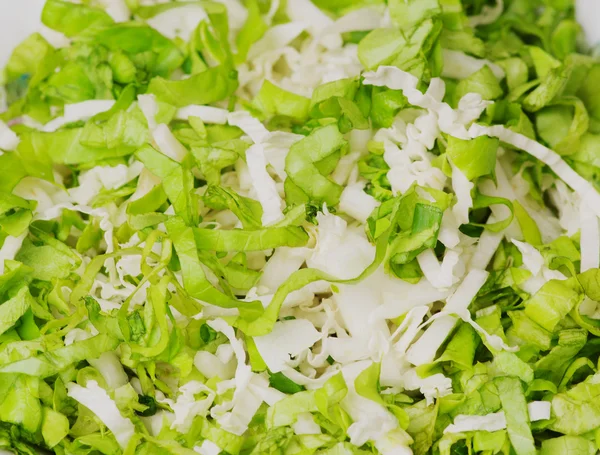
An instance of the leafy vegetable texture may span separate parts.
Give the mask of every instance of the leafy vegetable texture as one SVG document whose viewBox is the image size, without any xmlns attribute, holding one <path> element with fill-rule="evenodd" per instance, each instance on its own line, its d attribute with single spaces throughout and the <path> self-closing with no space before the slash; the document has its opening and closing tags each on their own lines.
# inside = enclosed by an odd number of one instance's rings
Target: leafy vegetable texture
<svg viewBox="0 0 600 455">
<path fill-rule="evenodd" d="M 600 451 L 600 100 L 598 51 L 586 51 L 572 0 L 230 0 L 224 1 L 46 0 L 39 29 L 15 48 L 3 72 L 0 111 L 0 452 L 21 454 L 100 455 L 592 455 Z"/>
</svg>

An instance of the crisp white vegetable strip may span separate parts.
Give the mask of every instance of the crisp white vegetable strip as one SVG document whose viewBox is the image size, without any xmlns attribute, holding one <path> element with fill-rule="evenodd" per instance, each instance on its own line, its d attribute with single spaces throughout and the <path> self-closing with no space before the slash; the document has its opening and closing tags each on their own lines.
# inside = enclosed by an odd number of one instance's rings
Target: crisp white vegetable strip
<svg viewBox="0 0 600 455">
<path fill-rule="evenodd" d="M 311 322 L 305 319 L 294 319 L 275 323 L 272 332 L 266 335 L 254 338 L 255 343 L 258 350 L 270 371 L 274 373 L 282 371 L 286 366 L 291 357 L 297 356 L 308 349 L 321 338 L 320 334 L 315 328 Z"/>
<path fill-rule="evenodd" d="M 4 274 L 5 260 L 13 260 L 20 249 L 24 240 L 28 233 L 25 232 L 21 235 L 16 237 L 10 235 L 5 238 L 1 248 L 0 249 L 0 274 Z"/>
<path fill-rule="evenodd" d="M 356 183 L 345 187 L 341 195 L 340 202 L 340 210 L 346 213 L 362 223 L 366 223 L 367 219 L 371 214 L 381 203 L 368 194 L 363 191 L 364 184 L 360 183 Z"/>
<path fill-rule="evenodd" d="M 474 187 L 473 183 L 469 181 L 462 171 L 456 166 L 452 164 L 452 186 L 457 198 L 456 204 L 452 207 L 452 211 L 457 222 L 460 225 L 469 223 L 469 212 L 473 205 L 473 200 L 471 196 L 471 192 Z"/>
<path fill-rule="evenodd" d="M 15 150 L 20 142 L 20 138 L 0 119 L 0 149 L 11 151 Z"/>
<path fill-rule="evenodd" d="M 186 4 L 183 2 L 180 6 L 166 10 L 146 20 L 149 25 L 158 31 L 163 35 L 171 39 L 181 38 L 188 42 L 200 22 L 208 20 L 208 16 L 205 10 L 198 4 Z"/>
<path fill-rule="evenodd" d="M 215 124 L 223 124 L 227 123 L 228 110 L 210 106 L 194 105 L 190 105 L 178 109 L 174 117 L 179 120 L 188 120 L 192 116 L 200 118 L 204 123 Z"/>
<path fill-rule="evenodd" d="M 261 122 L 246 111 L 236 111 L 228 114 L 227 120 L 230 125 L 239 127 L 255 144 L 259 144 L 265 141 L 269 138 L 270 134 L 266 127 Z"/>
<path fill-rule="evenodd" d="M 147 121 L 150 131 L 153 131 L 157 127 L 156 117 L 159 107 L 155 96 L 151 94 L 147 94 L 143 95 L 138 95 L 137 102 L 138 100 L 138 105 L 145 117 Z"/>
<path fill-rule="evenodd" d="M 287 2 L 287 13 L 292 22 L 304 22 L 309 24 L 309 29 L 312 34 L 316 35 L 329 27 L 333 24 L 333 20 L 314 4 L 309 0 L 295 0 L 291 2 Z"/>
<path fill-rule="evenodd" d="M 485 135 L 498 138 L 502 141 L 527 152 L 550 167 L 558 176 L 580 196 L 597 216 L 600 216 L 600 195 L 594 187 L 586 180 L 574 171 L 557 153 L 537 142 L 519 133 L 517 133 L 501 125 L 485 126 L 474 123 L 469 130 L 469 135 L 473 138 Z"/>
<path fill-rule="evenodd" d="M 581 236 L 580 240 L 581 248 L 581 262 L 580 264 L 581 272 L 600 267 L 600 232 L 598 224 L 598 218 L 584 200 L 580 205 Z"/>
<path fill-rule="evenodd" d="M 471 270 L 460 285 L 456 290 L 447 300 L 442 315 L 433 321 L 421 338 L 411 346 L 407 353 L 407 360 L 417 366 L 432 362 L 438 349 L 449 335 L 459 320 L 450 314 L 459 314 L 466 310 L 476 295 L 487 279 L 488 273 L 481 270 Z"/>
<path fill-rule="evenodd" d="M 237 111 L 227 115 L 227 119 L 229 124 L 240 128 L 247 135 L 251 138 L 254 143 L 246 152 L 246 162 L 251 180 L 251 184 L 263 209 L 262 221 L 264 225 L 269 225 L 277 222 L 284 218 L 282 210 L 283 202 L 277 190 L 276 183 L 267 170 L 267 161 L 264 144 L 268 143 L 271 137 L 271 133 L 267 130 L 261 122 L 246 111 Z"/>
<path fill-rule="evenodd" d="M 414 365 L 418 366 L 433 362 L 435 355 L 450 333 L 454 328 L 458 320 L 455 316 L 444 315 L 434 320 L 424 333 L 409 349 L 406 356 L 407 360 Z"/>
<path fill-rule="evenodd" d="M 534 274 L 532 275 L 538 275 L 542 269 L 545 263 L 544 259 L 541 254 L 536 248 L 531 245 L 527 243 L 512 239 L 512 243 L 518 248 L 521 253 L 523 257 L 523 262 L 526 268 Z"/>
<path fill-rule="evenodd" d="M 282 200 L 278 193 L 275 182 L 266 169 L 267 163 L 264 152 L 264 149 L 261 144 L 255 144 L 246 151 L 246 159 L 254 190 L 256 191 L 257 197 L 263 209 L 262 223 L 267 226 L 282 220 L 284 216 L 282 210 Z"/>
<path fill-rule="evenodd" d="M 448 274 L 444 272 L 441 265 L 432 249 L 427 249 L 418 256 L 417 255 L 417 260 L 426 279 L 435 287 L 439 289 L 449 288 L 453 284 L 452 273 Z"/>
<path fill-rule="evenodd" d="M 445 428 L 444 434 L 477 431 L 483 431 L 492 432 L 501 430 L 506 428 L 506 420 L 504 411 L 481 416 L 471 415 L 457 415 L 454 420 L 454 423 Z M 529 417 L 531 422 L 550 419 L 551 415 L 551 403 L 544 401 L 528 402 L 528 407 Z"/>
<path fill-rule="evenodd" d="M 100 3 L 105 6 L 107 12 L 112 18 L 116 22 L 126 22 L 130 20 L 131 12 L 126 4 L 125 0 L 100 0 Z"/>
<path fill-rule="evenodd" d="M 110 397 L 105 390 L 100 387 L 96 381 L 92 380 L 87 381 L 86 388 L 74 383 L 67 384 L 67 395 L 80 403 L 92 411 L 104 424 L 110 430 L 121 447 L 124 449 L 135 432 L 135 428 L 132 422 L 121 415 L 115 403 Z"/>
<path fill-rule="evenodd" d="M 454 79 L 465 79 L 485 66 L 488 66 L 496 77 L 501 80 L 505 77 L 505 73 L 502 68 L 488 60 L 475 58 L 468 55 L 463 52 L 454 50 L 444 49 L 443 52 L 444 65 L 442 73 L 442 76 Z"/>
<path fill-rule="evenodd" d="M 42 127 L 42 131 L 47 132 L 54 132 L 66 124 L 82 120 L 86 120 L 102 112 L 104 112 L 112 108 L 115 103 L 115 100 L 89 100 L 74 104 L 68 104 L 64 106 L 64 115 L 56 118 L 47 123 Z"/>
<path fill-rule="evenodd" d="M 195 446 L 194 451 L 202 455 L 217 455 L 221 454 L 222 450 L 221 448 L 209 440 L 205 439 L 200 446 Z"/>
<path fill-rule="evenodd" d="M 152 136 L 157 145 L 159 150 L 164 154 L 175 161 L 182 162 L 188 153 L 187 149 L 178 141 L 166 124 L 159 124 L 152 132 Z"/>
</svg>

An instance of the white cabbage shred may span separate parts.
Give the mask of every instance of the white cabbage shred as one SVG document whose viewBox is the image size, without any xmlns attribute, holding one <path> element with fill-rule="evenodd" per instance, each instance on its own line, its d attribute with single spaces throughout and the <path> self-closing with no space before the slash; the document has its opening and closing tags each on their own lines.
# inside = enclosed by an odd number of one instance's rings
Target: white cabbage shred
<svg viewBox="0 0 600 455">
<path fill-rule="evenodd" d="M 135 432 L 134 424 L 128 419 L 122 416 L 117 406 L 104 389 L 99 386 L 97 382 L 93 380 L 88 380 L 86 388 L 74 383 L 67 384 L 67 395 L 92 411 L 106 426 L 111 431 L 121 447 L 124 449 Z"/>
<path fill-rule="evenodd" d="M 506 428 L 506 420 L 505 413 L 501 411 L 500 412 L 489 414 L 483 416 L 463 415 L 456 416 L 453 423 L 444 429 L 444 433 L 458 433 L 470 431 L 480 431 L 495 432 Z M 551 415 L 551 402 L 542 401 L 528 403 L 529 420 L 532 422 L 549 419 Z"/>
<path fill-rule="evenodd" d="M 15 150 L 19 144 L 20 140 L 16 133 L 13 132 L 4 122 L 0 120 L 0 149 L 10 151 Z"/>
</svg>

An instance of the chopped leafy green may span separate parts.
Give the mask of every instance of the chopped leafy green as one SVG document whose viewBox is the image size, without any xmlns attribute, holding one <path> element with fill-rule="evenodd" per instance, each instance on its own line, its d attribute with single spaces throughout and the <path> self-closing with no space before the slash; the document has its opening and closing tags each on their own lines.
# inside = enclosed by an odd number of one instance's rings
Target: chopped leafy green
<svg viewBox="0 0 600 455">
<path fill-rule="evenodd" d="M 599 361 L 600 353 L 600 66 L 593 43 L 586 47 L 577 18 L 589 18 L 573 0 L 249 0 L 239 1 L 45 0 L 40 28 L 12 50 L 0 82 L 0 277 L 0 453 L 90 455 L 410 455 L 593 455 L 600 448 Z"/>
</svg>

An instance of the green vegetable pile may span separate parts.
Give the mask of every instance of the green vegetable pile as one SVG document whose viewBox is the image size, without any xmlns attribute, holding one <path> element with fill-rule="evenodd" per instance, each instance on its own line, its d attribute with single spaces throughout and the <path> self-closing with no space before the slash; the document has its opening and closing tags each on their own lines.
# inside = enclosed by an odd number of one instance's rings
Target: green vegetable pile
<svg viewBox="0 0 600 455">
<path fill-rule="evenodd" d="M 78 455 L 367 455 L 595 455 L 600 447 L 600 62 L 585 44 L 572 0 L 225 0 L 160 1 L 124 0 L 45 1 L 40 29 L 15 48 L 3 73 L 0 101 L 0 453 Z"/>
</svg>

